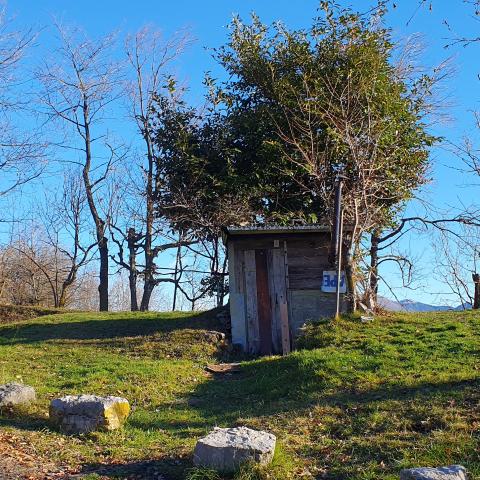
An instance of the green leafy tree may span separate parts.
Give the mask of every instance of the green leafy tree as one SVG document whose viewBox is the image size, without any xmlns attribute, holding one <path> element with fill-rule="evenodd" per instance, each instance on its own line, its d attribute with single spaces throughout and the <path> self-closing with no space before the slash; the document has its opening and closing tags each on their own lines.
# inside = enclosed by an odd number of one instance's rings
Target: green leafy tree
<svg viewBox="0 0 480 480">
<path fill-rule="evenodd" d="M 349 254 L 346 269 L 351 292 L 355 292 L 355 276 L 361 274 L 357 264 L 362 254 L 361 240 L 368 233 L 377 233 L 396 224 L 398 214 L 419 188 L 428 181 L 429 148 L 435 140 L 427 131 L 426 123 L 435 76 L 417 75 L 406 57 L 395 64 L 392 33 L 381 24 L 385 10 L 382 3 L 367 16 L 337 7 L 334 2 L 321 2 L 323 12 L 308 29 L 291 31 L 278 22 L 269 28 L 254 15 L 248 24 L 237 18 L 232 21 L 230 38 L 225 46 L 216 51 L 216 57 L 229 76 L 222 84 L 207 78 L 211 108 L 202 117 L 182 103 L 172 110 L 165 99 L 157 99 L 157 147 L 162 153 L 166 189 L 158 205 L 169 215 L 175 228 L 198 229 L 206 239 L 218 238 L 221 225 L 246 222 L 269 223 L 289 223 L 293 218 L 309 222 L 330 222 L 332 218 L 335 179 L 340 172 L 346 177 L 344 209 L 345 219 L 353 228 L 353 233 L 344 243 Z"/>
<path fill-rule="evenodd" d="M 290 31 L 279 22 L 268 28 L 255 15 L 248 25 L 236 17 L 232 23 L 229 42 L 217 52 L 217 59 L 227 72 L 230 79 L 217 87 L 217 97 L 226 107 L 228 115 L 238 119 L 253 117 L 266 133 L 261 139 L 260 152 L 269 152 L 255 157 L 265 169 L 265 176 L 258 179 L 259 185 L 255 192 L 265 191 L 268 202 L 264 217 L 265 221 L 299 215 L 307 221 L 314 219 L 331 219 L 335 179 L 338 173 L 345 175 L 345 220 L 353 226 L 353 233 L 346 246 L 350 253 L 347 268 L 350 287 L 353 292 L 361 239 L 367 232 L 379 231 L 395 222 L 397 213 L 422 185 L 428 181 L 429 148 L 435 140 L 427 131 L 425 119 L 429 112 L 429 97 L 436 78 L 425 75 L 415 77 L 409 65 L 394 63 L 394 45 L 390 30 L 384 27 L 382 21 L 385 10 L 382 3 L 371 14 L 363 15 L 337 7 L 335 2 L 322 2 L 323 14 L 316 18 L 309 29 Z M 285 185 L 284 192 L 274 191 L 280 180 Z M 272 203 L 275 193 L 282 196 L 282 202 Z"/>
<path fill-rule="evenodd" d="M 222 303 L 227 292 L 226 281 L 227 266 L 222 240 L 222 227 L 228 224 L 251 220 L 253 209 L 249 203 L 252 197 L 248 191 L 244 179 L 239 179 L 240 175 L 234 170 L 232 160 L 236 154 L 236 147 L 232 144 L 228 126 L 223 123 L 223 116 L 212 111 L 203 117 L 190 107 L 172 91 L 170 95 L 157 95 L 155 99 L 152 127 L 154 134 L 156 170 L 155 189 L 156 215 L 166 220 L 174 233 L 194 239 L 194 245 L 189 249 L 195 254 L 199 254 L 209 262 L 209 275 L 201 280 L 203 295 L 216 295 L 218 304 Z M 182 291 L 188 299 L 187 292 Z"/>
</svg>

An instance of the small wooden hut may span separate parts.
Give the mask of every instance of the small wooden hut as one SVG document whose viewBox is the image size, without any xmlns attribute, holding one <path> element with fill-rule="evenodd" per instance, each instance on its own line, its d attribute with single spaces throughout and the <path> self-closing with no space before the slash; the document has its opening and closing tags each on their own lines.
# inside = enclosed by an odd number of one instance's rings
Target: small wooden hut
<svg viewBox="0 0 480 480">
<path fill-rule="evenodd" d="M 229 270 L 229 282 L 232 341 L 251 353 L 269 354 L 274 353 L 286 353 L 290 351 L 294 339 L 305 322 L 335 315 L 336 304 L 336 274 L 329 260 L 331 241 L 331 230 L 329 226 L 315 225 L 302 225 L 289 227 L 267 226 L 229 227 L 225 229 L 225 240 L 228 252 Z M 341 284 L 341 309 L 345 310 L 346 281 L 342 273 Z"/>
</svg>

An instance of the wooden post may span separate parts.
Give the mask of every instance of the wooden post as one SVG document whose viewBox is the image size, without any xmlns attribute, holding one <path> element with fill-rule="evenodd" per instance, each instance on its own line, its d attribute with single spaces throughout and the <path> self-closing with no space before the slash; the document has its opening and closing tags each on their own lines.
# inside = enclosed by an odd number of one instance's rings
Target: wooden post
<svg viewBox="0 0 480 480">
<path fill-rule="evenodd" d="M 267 249 L 259 249 L 255 251 L 256 273 L 257 299 L 258 323 L 259 327 L 260 353 L 263 355 L 272 355 L 272 312 L 270 299 L 268 266 Z"/>
<path fill-rule="evenodd" d="M 280 304 L 281 327 L 282 337 L 282 353 L 285 355 L 291 351 L 290 334 L 289 322 L 288 309 L 288 301 L 289 279 L 288 261 L 287 250 L 287 243 L 288 242 L 284 241 L 284 256 L 284 273 L 285 282 L 284 280 L 285 290 L 285 301 Z"/>
<path fill-rule="evenodd" d="M 273 324 L 274 328 L 278 328 L 280 333 L 280 341 L 279 350 L 284 354 L 289 353 L 291 349 L 290 344 L 289 319 L 288 310 L 288 289 L 287 285 L 288 267 L 286 263 L 286 248 L 273 247 L 272 254 L 272 292 L 274 304 L 274 315 L 275 321 Z"/>
</svg>

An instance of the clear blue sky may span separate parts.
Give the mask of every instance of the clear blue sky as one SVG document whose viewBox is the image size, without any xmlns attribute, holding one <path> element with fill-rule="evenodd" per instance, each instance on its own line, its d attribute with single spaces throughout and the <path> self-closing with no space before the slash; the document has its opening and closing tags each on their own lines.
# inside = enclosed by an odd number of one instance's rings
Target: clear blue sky
<svg viewBox="0 0 480 480">
<path fill-rule="evenodd" d="M 266 22 L 281 20 L 291 28 L 308 26 L 318 7 L 318 2 L 314 0 L 203 0 L 154 1 L 98 0 L 67 1 L 63 0 L 11 0 L 8 4 L 8 13 L 16 15 L 17 23 L 45 27 L 39 39 L 32 61 L 39 58 L 51 48 L 52 36 L 51 22 L 53 15 L 66 23 L 73 23 L 83 27 L 92 37 L 118 29 L 125 32 L 132 32 L 146 24 L 152 24 L 164 31 L 166 35 L 188 26 L 196 41 L 179 63 L 179 76 L 187 81 L 192 102 L 200 101 L 202 94 L 202 79 L 206 71 L 211 71 L 216 78 L 222 75 L 212 58 L 209 49 L 222 45 L 227 39 L 227 25 L 233 14 L 237 13 L 246 19 L 253 10 Z M 480 46 L 444 48 L 449 39 L 457 35 L 480 36 L 480 23 L 473 18 L 473 9 L 462 0 L 434 0 L 426 2 L 418 9 L 418 0 L 396 0 L 397 7 L 388 14 L 387 21 L 398 38 L 420 33 L 424 36 L 425 45 L 424 64 L 435 65 L 451 55 L 456 72 L 445 85 L 451 107 L 447 111 L 452 117 L 449 123 L 435 125 L 434 132 L 456 143 L 466 134 L 479 138 L 473 127 L 472 110 L 477 109 L 480 98 L 479 81 L 480 66 L 477 60 L 480 50 Z M 474 202 L 476 188 L 464 186 L 468 181 L 458 169 L 458 160 L 444 149 L 436 149 L 431 153 L 435 164 L 432 173 L 433 180 L 425 196 L 440 207 L 457 204 L 460 198 L 466 205 Z M 428 269 L 431 246 L 427 236 L 416 236 L 403 243 L 423 259 L 419 260 L 426 276 L 432 275 Z M 399 297 L 430 301 L 440 301 L 440 297 L 430 293 L 445 290 L 436 281 L 422 281 L 426 287 L 413 291 L 398 291 Z M 360 10 L 366 10 L 371 2 L 358 0 L 347 3 Z M 395 271 L 388 271 L 389 278 L 395 283 Z M 448 21 L 450 30 L 444 25 L 444 20 Z"/>
</svg>

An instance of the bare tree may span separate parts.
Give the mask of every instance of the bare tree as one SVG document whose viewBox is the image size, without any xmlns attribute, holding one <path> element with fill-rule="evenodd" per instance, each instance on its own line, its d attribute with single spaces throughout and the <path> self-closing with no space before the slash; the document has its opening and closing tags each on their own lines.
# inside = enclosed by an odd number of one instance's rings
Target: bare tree
<svg viewBox="0 0 480 480">
<path fill-rule="evenodd" d="M 77 281 L 79 272 L 83 268 L 90 262 L 96 242 L 91 241 L 90 232 L 86 229 L 87 222 L 85 216 L 87 204 L 81 176 L 72 171 L 66 173 L 63 185 L 63 191 L 60 198 L 47 197 L 45 207 L 39 216 L 43 221 L 45 232 L 45 243 L 65 259 L 65 266 L 62 273 L 60 285 L 56 287 L 55 299 L 57 307 L 64 307 L 67 302 L 67 294 Z M 59 283 L 57 272 L 55 286 Z"/>
<path fill-rule="evenodd" d="M 68 305 L 79 282 L 79 273 L 90 261 L 96 245 L 86 228 L 85 211 L 87 207 L 81 177 L 71 172 L 65 175 L 62 194 L 49 193 L 45 194 L 45 201 L 33 209 L 36 219 L 23 225 L 23 229 L 14 235 L 14 241 L 10 243 L 9 248 L 24 257 L 25 264 L 33 266 L 36 275 L 40 276 L 50 292 L 49 304 L 56 307 L 62 308 Z"/>
<path fill-rule="evenodd" d="M 125 44 L 125 50 L 131 72 L 129 86 L 130 110 L 143 144 L 140 168 L 143 174 L 142 181 L 136 194 L 143 199 L 143 212 L 137 211 L 137 218 L 142 219 L 138 228 L 130 224 L 124 231 L 117 229 L 119 249 L 122 254 L 122 248 L 119 241 L 126 243 L 129 253 L 128 263 L 124 258 L 120 259 L 121 264 L 130 272 L 131 304 L 132 311 L 138 309 L 138 301 L 136 297 L 137 278 L 141 275 L 144 285 L 140 306 L 140 310 L 148 310 L 154 288 L 161 282 L 171 280 L 170 276 L 161 278 L 156 263 L 157 256 L 167 250 L 192 243 L 189 239 L 182 237 L 178 242 L 169 234 L 165 234 L 166 227 L 162 223 L 160 217 L 160 226 L 155 210 L 155 200 L 158 190 L 162 188 L 161 175 L 158 169 L 158 153 L 155 149 L 154 135 L 152 127 L 155 95 L 162 90 L 171 88 L 171 79 L 168 70 L 191 41 L 188 32 L 181 32 L 165 40 L 159 32 L 145 27 L 133 35 L 128 37 Z M 135 257 L 139 251 L 143 251 L 144 261 L 140 271 Z M 163 237 L 163 243 L 155 246 L 155 241 Z"/>
<path fill-rule="evenodd" d="M 480 239 L 478 226 L 468 226 L 463 227 L 456 232 L 442 231 L 437 235 L 433 244 L 436 262 L 435 267 L 435 272 L 440 282 L 448 287 L 450 294 L 459 300 L 463 308 L 472 308 L 476 309 L 480 308 L 479 274 L 480 270 L 479 266 L 480 260 Z"/>
<path fill-rule="evenodd" d="M 131 289 L 130 289 L 128 280 L 125 276 L 125 272 L 122 268 L 115 276 L 110 288 L 110 299 L 111 309 L 114 311 L 125 311 L 129 310 L 131 300 L 130 295 Z"/>
<path fill-rule="evenodd" d="M 198 245 L 189 246 L 189 250 L 198 258 L 203 260 L 202 265 L 206 263 L 200 283 L 203 287 L 203 296 L 211 297 L 215 297 L 214 305 L 218 307 L 222 306 L 228 293 L 227 277 L 228 275 L 228 261 L 226 253 L 226 249 L 222 241 L 221 234 L 219 233 L 216 235 L 210 235 L 207 237 L 199 235 Z"/>
<path fill-rule="evenodd" d="M 23 81 L 21 68 L 23 59 L 27 51 L 33 44 L 36 38 L 36 34 L 33 30 L 19 31 L 11 28 L 11 22 L 8 18 L 5 10 L 3 7 L 0 11 L 0 153 L 0 198 L 16 188 L 39 176 L 44 169 L 46 157 L 45 152 L 46 145 L 32 127 L 32 119 L 29 120 L 30 127 L 27 132 L 19 126 L 22 121 L 21 113 L 26 109 L 27 105 L 25 94 L 20 87 Z"/>
<path fill-rule="evenodd" d="M 9 303 L 19 305 L 36 305 L 53 306 L 50 286 L 46 280 L 43 271 L 50 267 L 52 254 L 45 249 L 41 250 L 33 247 L 33 237 L 27 238 L 16 238 L 7 246 L 1 249 L 0 254 L 0 272 L 1 294 L 0 298 L 3 303 Z M 23 251 L 28 251 L 30 255 L 25 255 Z"/>
<path fill-rule="evenodd" d="M 477 211 L 467 209 L 463 209 L 461 213 L 450 214 L 435 212 L 426 212 L 426 216 L 417 216 L 405 217 L 398 220 L 395 226 L 389 229 L 374 229 L 369 238 L 368 253 L 362 260 L 364 264 L 368 261 L 368 265 L 365 270 L 365 277 L 366 283 L 363 290 L 362 302 L 372 310 L 376 309 L 379 283 L 380 279 L 389 287 L 388 283 L 379 271 L 381 265 L 388 262 L 397 264 L 404 287 L 408 287 L 412 284 L 415 267 L 415 262 L 411 255 L 399 252 L 397 246 L 400 240 L 411 232 L 422 234 L 432 232 L 442 234 L 444 238 L 450 238 L 450 242 L 454 239 L 461 243 L 466 241 L 461 230 L 463 227 L 467 231 L 477 228 L 480 224 Z M 428 214 L 432 215 L 436 214 L 440 218 L 429 218 Z"/>
<path fill-rule="evenodd" d="M 178 247 L 176 259 L 178 263 L 176 267 L 177 273 L 175 277 L 175 288 L 174 297 L 175 305 L 179 305 L 185 308 L 185 303 L 189 304 L 189 310 L 194 311 L 203 308 L 207 308 L 212 303 L 208 301 L 209 294 L 212 290 L 211 286 L 205 283 L 205 275 L 208 271 L 203 270 L 204 256 L 194 251 L 189 251 L 189 248 Z M 175 306 L 172 310 L 176 310 Z"/>
<path fill-rule="evenodd" d="M 80 159 L 68 161 L 81 165 L 83 183 L 86 199 L 95 228 L 97 246 L 99 254 L 99 303 L 101 311 L 108 310 L 109 257 L 107 231 L 108 221 L 108 213 L 102 212 L 100 200 L 102 184 L 108 176 L 113 165 L 122 155 L 108 141 L 106 135 L 99 132 L 104 122 L 107 109 L 120 95 L 120 65 L 113 60 L 111 49 L 115 39 L 115 35 L 109 35 L 96 41 L 88 39 L 80 30 L 70 30 L 60 25 L 56 25 L 61 45 L 56 52 L 56 57 L 39 70 L 38 77 L 43 87 L 41 100 L 50 119 L 57 121 L 70 128 L 78 141 L 63 142 L 62 146 L 70 147 Z M 103 149 L 95 156 L 93 149 L 103 139 Z"/>
<path fill-rule="evenodd" d="M 85 311 L 98 311 L 98 296 L 95 292 L 97 285 L 96 275 L 94 270 L 91 270 L 87 267 L 79 272 L 79 275 L 77 283 L 71 293 L 69 300 L 68 307 L 74 309 Z"/>
</svg>

